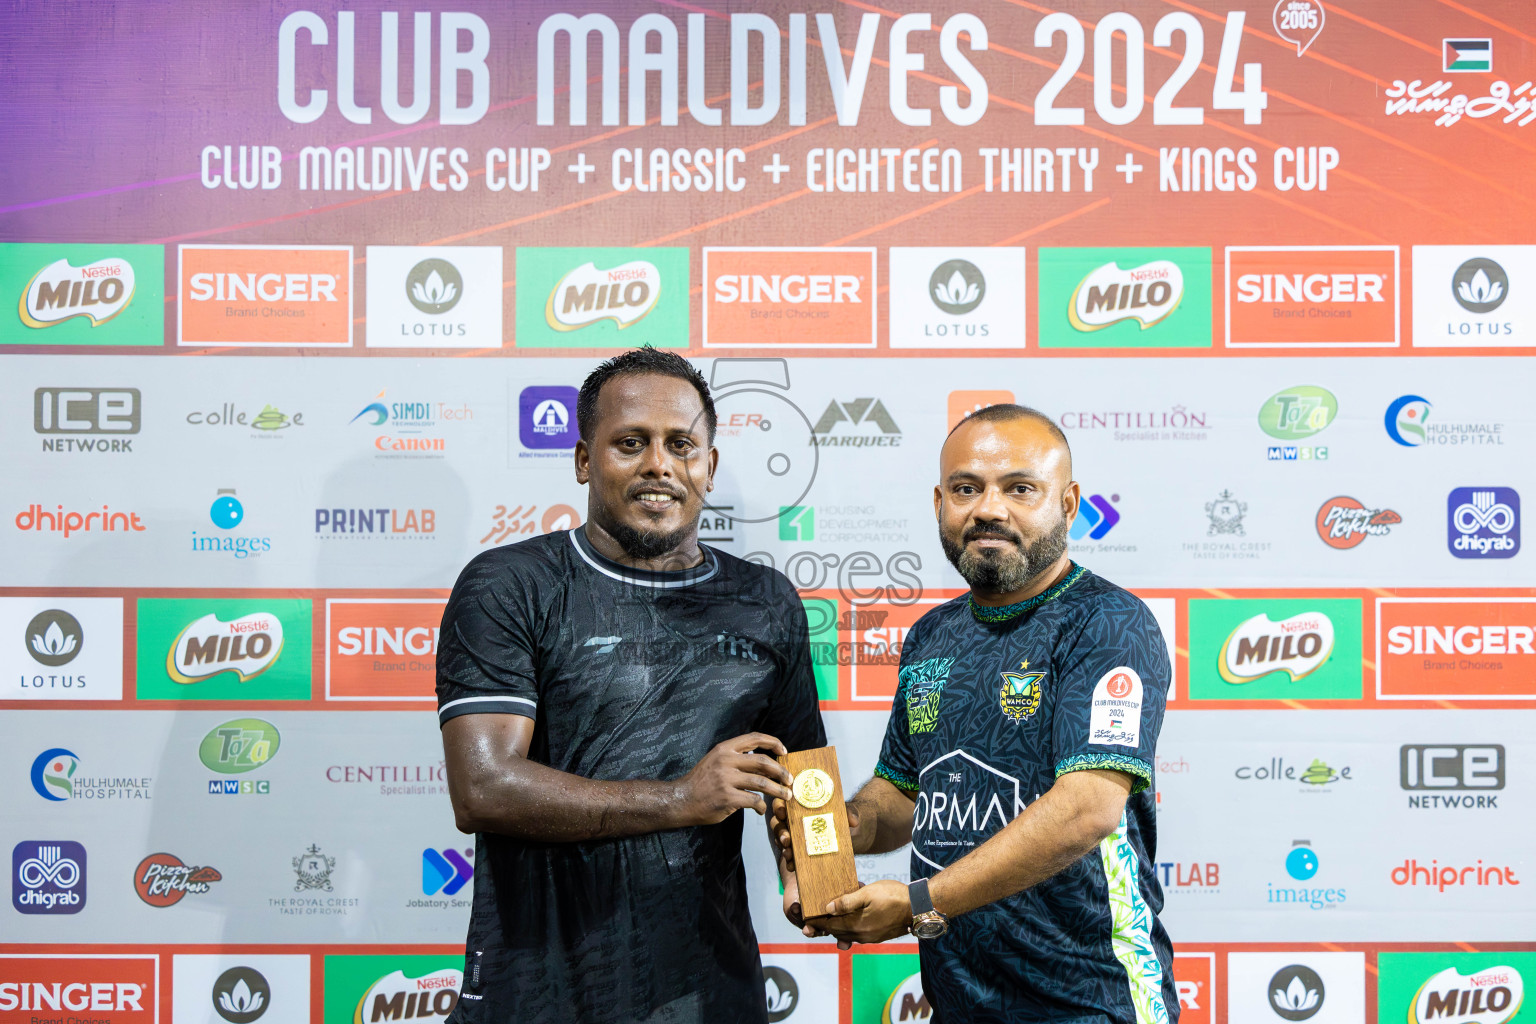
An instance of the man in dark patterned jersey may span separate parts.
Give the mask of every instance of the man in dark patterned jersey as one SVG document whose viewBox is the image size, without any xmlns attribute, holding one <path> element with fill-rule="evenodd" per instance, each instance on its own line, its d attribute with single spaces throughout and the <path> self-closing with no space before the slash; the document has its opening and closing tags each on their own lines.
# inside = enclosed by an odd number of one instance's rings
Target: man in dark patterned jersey
<svg viewBox="0 0 1536 1024">
<path fill-rule="evenodd" d="M 1001 404 L 974 414 L 955 428 L 943 447 L 935 504 L 944 550 L 972 591 L 927 613 L 910 631 L 901 652 L 897 693 L 875 776 L 850 803 L 856 853 L 886 852 L 912 842 L 911 884 L 877 881 L 831 904 L 826 928 L 843 941 L 878 942 L 912 931 L 920 939 L 923 986 L 939 1024 L 978 1022 L 1077 1024 L 1174 1024 L 1178 1015 L 1169 938 L 1157 917 L 1163 897 L 1155 875 L 1154 751 L 1171 675 L 1166 648 L 1154 617 L 1141 600 L 1069 560 L 1066 539 L 1080 499 L 1066 439 L 1048 417 L 1024 407 Z"/>
<path fill-rule="evenodd" d="M 801 601 L 782 574 L 698 544 L 698 524 L 717 461 L 714 406 L 703 377 L 677 355 L 639 348 L 602 364 L 584 383 L 578 401 L 577 480 L 590 486 L 585 527 L 538 537 L 479 554 L 463 571 L 447 604 L 440 635 L 437 687 L 449 789 L 460 830 L 478 833 L 464 984 L 450 1024 L 698 1024 L 766 1022 L 763 976 L 745 889 L 740 810 L 787 794 L 788 773 L 766 754 L 825 745 Z M 798 924 L 795 887 L 786 884 L 785 913 Z"/>
</svg>

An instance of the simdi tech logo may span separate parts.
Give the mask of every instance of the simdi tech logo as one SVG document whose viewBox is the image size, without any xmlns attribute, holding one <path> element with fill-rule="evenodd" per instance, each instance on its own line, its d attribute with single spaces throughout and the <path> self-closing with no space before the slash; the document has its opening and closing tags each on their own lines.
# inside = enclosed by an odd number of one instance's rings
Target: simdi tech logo
<svg viewBox="0 0 1536 1024">
<path fill-rule="evenodd" d="M 1041 348 L 1207 348 L 1212 346 L 1211 309 L 1212 250 L 1205 248 L 1040 248 L 1038 255 L 1038 337 Z"/>
<path fill-rule="evenodd" d="M 186 245 L 179 246 L 178 345 L 214 347 L 252 346 L 345 347 L 352 345 L 352 246 L 280 246 Z"/>
<path fill-rule="evenodd" d="M 164 344 L 164 246 L 154 245 L 60 245 L 25 243 L 0 243 L 0 299 L 7 300 L 17 317 L 15 330 L 0 330 L 0 344 L 25 345 L 59 345 L 160 346 Z"/>
<path fill-rule="evenodd" d="M 1485 246 L 1413 246 L 1413 345 L 1417 347 L 1505 347 L 1536 346 L 1536 245 L 1493 245 Z"/>
<path fill-rule="evenodd" d="M 657 347 L 686 347 L 690 344 L 689 251 L 688 247 L 625 248 L 519 248 L 515 257 L 516 305 L 514 343 L 519 347 L 596 348 L 630 348 L 648 344 Z"/>
<path fill-rule="evenodd" d="M 1522 700 L 1536 698 L 1536 598 L 1490 596 L 1486 597 L 1383 597 L 1376 599 L 1376 648 L 1377 696 L 1383 700 Z"/>
<path fill-rule="evenodd" d="M 1377 1020 L 1412 1024 L 1508 1024 L 1529 1018 L 1523 1013 L 1525 980 L 1536 976 L 1536 952 L 1505 950 L 1484 952 L 1384 952 L 1378 953 Z"/>
<path fill-rule="evenodd" d="M 878 281 L 875 248 L 768 248 L 706 247 L 703 251 L 703 347 L 872 348 L 876 346 Z"/>
<path fill-rule="evenodd" d="M 1326 598 L 1242 598 L 1234 599 L 1193 599 L 1189 602 L 1190 700 L 1345 700 L 1361 698 L 1362 602 L 1358 599 Z"/>
<path fill-rule="evenodd" d="M 1226 249 L 1226 345 L 1233 348 L 1256 347 L 1289 348 L 1396 347 L 1399 343 L 1398 246 L 1342 247 L 1240 247 Z"/>
<path fill-rule="evenodd" d="M 308 700 L 310 696 L 310 601 L 301 599 L 138 599 L 137 695 L 141 699 L 200 700 Z"/>
<path fill-rule="evenodd" d="M 61 1021 L 68 1015 L 74 1019 L 111 1024 L 157 1024 L 160 1012 L 157 984 L 159 957 L 155 954 L 74 954 L 49 951 L 45 953 L 0 953 L 0 1024 L 32 1024 L 40 1020 Z"/>
<path fill-rule="evenodd" d="M 394 1021 L 440 1022 L 454 1010 L 462 990 L 464 997 L 479 1000 L 479 977 L 464 975 L 464 955 L 401 955 L 327 955 L 324 959 L 324 1020 L 336 1024 L 381 1024 Z"/>
<path fill-rule="evenodd" d="M 1004 247 L 987 248 L 890 247 L 888 340 L 891 348 L 980 349 L 1024 348 L 1026 341 L 1025 248 Z"/>
<path fill-rule="evenodd" d="M 116 700 L 122 697 L 123 603 L 121 598 L 0 597 L 0 700 Z"/>
<path fill-rule="evenodd" d="M 367 246 L 365 345 L 369 348 L 501 348 L 503 338 L 503 250 L 500 246 L 474 247 Z"/>
</svg>

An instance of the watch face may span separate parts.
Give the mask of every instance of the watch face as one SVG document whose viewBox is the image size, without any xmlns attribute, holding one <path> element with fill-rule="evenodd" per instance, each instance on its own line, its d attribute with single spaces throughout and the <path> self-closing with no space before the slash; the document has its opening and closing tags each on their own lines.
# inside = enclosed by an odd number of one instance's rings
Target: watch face
<svg viewBox="0 0 1536 1024">
<path fill-rule="evenodd" d="M 919 939 L 931 939 L 944 935 L 948 929 L 948 923 L 941 918 L 928 918 L 916 922 L 912 928 L 912 934 Z"/>
</svg>

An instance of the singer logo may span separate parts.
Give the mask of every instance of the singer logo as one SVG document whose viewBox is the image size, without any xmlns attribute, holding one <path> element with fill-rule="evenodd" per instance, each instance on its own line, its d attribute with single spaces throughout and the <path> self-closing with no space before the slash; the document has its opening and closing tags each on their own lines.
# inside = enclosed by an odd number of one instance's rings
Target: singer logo
<svg viewBox="0 0 1536 1024">
<path fill-rule="evenodd" d="M 773 347 L 818 348 L 874 347 L 876 343 L 876 307 L 877 275 L 874 248 L 826 248 L 794 249 L 704 248 L 704 347 Z"/>
<path fill-rule="evenodd" d="M 348 246 L 182 246 L 180 250 L 178 344 L 205 346 L 312 346 L 343 347 L 352 345 L 352 248 Z"/>
<path fill-rule="evenodd" d="M 436 657 L 440 624 L 446 602 L 399 599 L 328 599 L 326 605 L 327 630 L 326 697 L 331 700 L 434 701 Z"/>
<path fill-rule="evenodd" d="M 1317 247 L 1227 248 L 1227 347 L 1257 347 L 1327 348 L 1336 347 L 1395 347 L 1399 344 L 1398 251 L 1397 246 L 1351 247 Z"/>
<path fill-rule="evenodd" d="M 107 1024 L 155 1024 L 159 1017 L 156 983 L 159 963 L 156 955 L 131 954 L 87 955 L 49 952 L 0 954 L 0 1024 L 34 1024 L 38 1022 L 70 1020 Z"/>
<path fill-rule="evenodd" d="M 1500 700 L 1536 698 L 1536 600 L 1525 598 L 1382 598 L 1377 599 L 1377 694 L 1380 699 L 1459 700 Z"/>
</svg>

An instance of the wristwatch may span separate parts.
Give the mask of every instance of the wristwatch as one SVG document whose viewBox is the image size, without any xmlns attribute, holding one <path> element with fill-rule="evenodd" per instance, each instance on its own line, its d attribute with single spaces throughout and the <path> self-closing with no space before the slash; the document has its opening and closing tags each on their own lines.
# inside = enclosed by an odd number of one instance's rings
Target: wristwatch
<svg viewBox="0 0 1536 1024">
<path fill-rule="evenodd" d="M 911 882 L 909 886 L 909 898 L 913 916 L 910 932 L 919 939 L 935 939 L 944 935 L 949 929 L 949 921 L 947 917 L 935 909 L 929 893 L 929 879 L 923 878 Z"/>
</svg>

